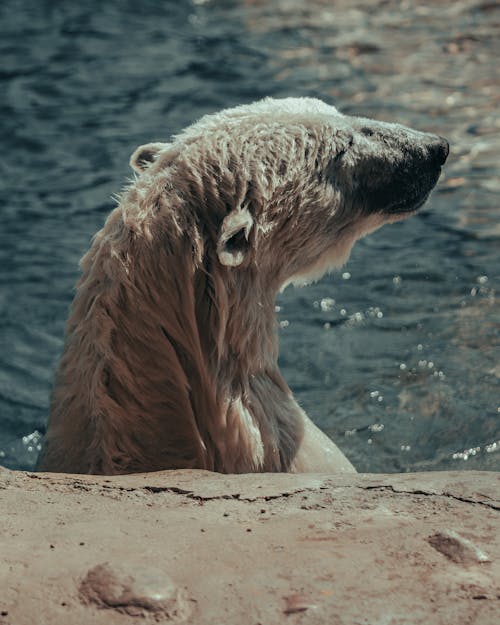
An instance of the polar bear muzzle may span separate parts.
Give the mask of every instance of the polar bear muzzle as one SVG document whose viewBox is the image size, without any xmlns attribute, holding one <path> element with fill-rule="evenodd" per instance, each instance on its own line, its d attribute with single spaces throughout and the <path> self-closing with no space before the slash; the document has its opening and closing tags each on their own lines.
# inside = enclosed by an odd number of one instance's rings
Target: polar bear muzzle
<svg viewBox="0 0 500 625">
<path fill-rule="evenodd" d="M 359 191 L 369 212 L 386 214 L 391 216 L 409 214 L 414 212 L 423 205 L 440 177 L 441 169 L 449 155 L 449 145 L 446 139 L 437 135 L 419 132 L 396 124 L 389 124 L 372 121 L 370 125 L 363 124 L 357 132 L 362 137 L 357 154 L 357 166 L 362 171 L 359 175 Z"/>
</svg>

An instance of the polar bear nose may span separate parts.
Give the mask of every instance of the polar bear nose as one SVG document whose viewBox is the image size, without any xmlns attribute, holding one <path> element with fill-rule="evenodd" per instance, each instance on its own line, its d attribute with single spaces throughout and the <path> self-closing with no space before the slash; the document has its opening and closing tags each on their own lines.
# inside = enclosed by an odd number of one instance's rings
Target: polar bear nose
<svg viewBox="0 0 500 625">
<path fill-rule="evenodd" d="M 438 136 L 435 141 L 431 144 L 430 149 L 432 155 L 439 166 L 444 164 L 449 154 L 449 143 L 444 137 Z"/>
</svg>

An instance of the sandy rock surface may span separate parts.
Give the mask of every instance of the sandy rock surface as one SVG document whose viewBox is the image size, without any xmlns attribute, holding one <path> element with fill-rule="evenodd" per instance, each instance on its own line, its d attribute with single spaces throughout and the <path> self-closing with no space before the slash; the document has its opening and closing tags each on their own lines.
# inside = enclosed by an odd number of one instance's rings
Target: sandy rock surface
<svg viewBox="0 0 500 625">
<path fill-rule="evenodd" d="M 52 625 L 162 623 L 270 625 L 275 623 L 402 625 L 416 624 L 497 625 L 500 621 L 500 474 L 481 472 L 327 476 L 282 474 L 224 476 L 202 471 L 181 471 L 117 477 L 74 476 L 0 471 L 0 625 Z"/>
</svg>

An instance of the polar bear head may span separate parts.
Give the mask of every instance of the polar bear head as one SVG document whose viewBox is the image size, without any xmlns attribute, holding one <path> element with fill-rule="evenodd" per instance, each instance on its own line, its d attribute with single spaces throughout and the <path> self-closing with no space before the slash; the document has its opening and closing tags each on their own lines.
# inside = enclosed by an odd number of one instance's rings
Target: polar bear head
<svg viewBox="0 0 500 625">
<path fill-rule="evenodd" d="M 150 177 L 169 167 L 172 184 L 183 198 L 189 198 L 201 224 L 208 224 L 205 250 L 216 249 L 218 261 L 224 266 L 242 269 L 258 264 L 260 273 L 267 273 L 274 285 L 282 287 L 290 282 L 306 283 L 345 263 L 355 241 L 384 224 L 408 217 L 423 204 L 437 181 L 448 154 L 448 142 L 441 137 L 416 131 L 400 125 L 343 115 L 334 107 L 312 98 L 267 99 L 206 116 L 176 137 L 172 143 L 152 143 L 138 148 L 131 157 L 131 165 L 136 171 Z"/>
</svg>

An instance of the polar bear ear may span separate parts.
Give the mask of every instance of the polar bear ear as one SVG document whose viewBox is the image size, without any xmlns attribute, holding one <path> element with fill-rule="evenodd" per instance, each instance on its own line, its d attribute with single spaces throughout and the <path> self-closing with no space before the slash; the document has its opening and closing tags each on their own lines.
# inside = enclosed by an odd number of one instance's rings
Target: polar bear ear
<svg viewBox="0 0 500 625">
<path fill-rule="evenodd" d="M 253 219 L 247 208 L 235 210 L 225 217 L 222 223 L 217 248 L 217 252 L 220 263 L 225 266 L 239 266 L 244 260 L 251 246 L 249 238 L 253 225 Z"/>
<path fill-rule="evenodd" d="M 154 161 L 158 154 L 166 148 L 169 144 L 165 143 L 156 142 L 154 143 L 150 143 L 139 146 L 133 153 L 130 158 L 130 166 L 138 173 L 143 172 Z"/>
</svg>

